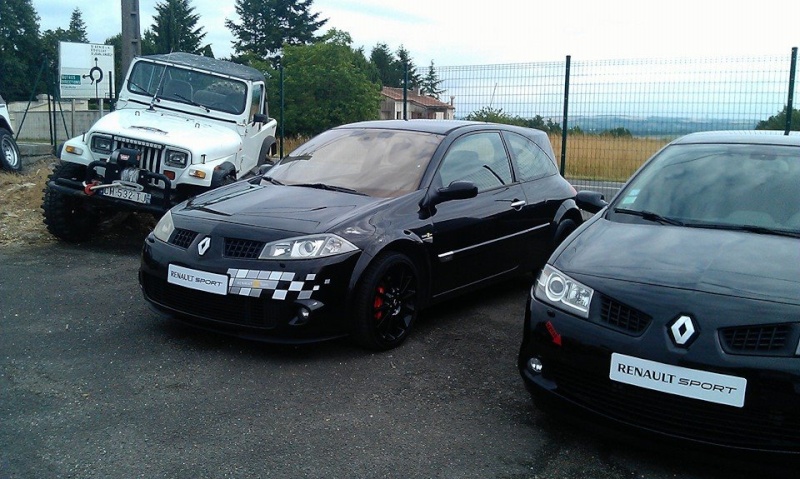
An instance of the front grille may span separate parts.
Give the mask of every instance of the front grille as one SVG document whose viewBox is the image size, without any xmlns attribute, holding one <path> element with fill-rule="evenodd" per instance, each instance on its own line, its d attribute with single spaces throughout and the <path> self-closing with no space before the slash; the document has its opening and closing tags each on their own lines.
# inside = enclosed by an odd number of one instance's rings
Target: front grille
<svg viewBox="0 0 800 479">
<path fill-rule="evenodd" d="M 762 325 L 722 328 L 719 333 L 722 344 L 725 351 L 734 354 L 773 355 L 794 355 L 794 350 L 788 341 L 792 328 L 790 324 L 775 324 L 771 325 Z"/>
<path fill-rule="evenodd" d="M 177 228 L 170 239 L 170 243 L 181 248 L 186 249 L 189 247 L 196 237 L 198 233 L 193 231 L 179 228 Z"/>
<path fill-rule="evenodd" d="M 600 321 L 613 328 L 620 331 L 637 335 L 642 333 L 650 323 L 652 318 L 644 313 L 604 296 L 601 301 L 601 312 Z"/>
<path fill-rule="evenodd" d="M 266 329 L 275 329 L 280 319 L 288 320 L 293 317 L 294 311 L 291 302 L 282 302 L 237 295 L 215 295 L 174 285 L 152 275 L 145 274 L 143 281 L 144 291 L 147 297 L 159 304 L 186 314 L 234 325 Z"/>
<path fill-rule="evenodd" d="M 231 238 L 225 238 L 224 247 L 224 256 L 229 258 L 250 259 L 257 259 L 261 253 L 265 244 L 264 242 Z"/>
<path fill-rule="evenodd" d="M 116 137 L 114 148 L 128 148 L 138 150 L 141 154 L 139 167 L 154 173 L 161 173 L 161 161 L 164 145 L 162 145 L 121 137 Z M 160 187 L 164 187 L 163 182 L 156 180 L 151 180 L 151 184 L 155 185 L 160 184 Z"/>
<path fill-rule="evenodd" d="M 560 395 L 599 413 L 623 422 L 673 435 L 710 443 L 723 444 L 734 447 L 800 451 L 800 410 L 794 406 L 796 399 L 793 391 L 782 401 L 775 400 L 776 404 L 758 405 L 742 408 L 720 405 L 658 392 L 612 381 L 608 377 L 608 371 L 589 372 L 584 368 L 558 363 L 546 362 L 544 366 L 545 377 L 555 380 L 558 385 L 556 392 Z M 754 401 L 754 395 L 749 395 L 746 401 Z"/>
</svg>

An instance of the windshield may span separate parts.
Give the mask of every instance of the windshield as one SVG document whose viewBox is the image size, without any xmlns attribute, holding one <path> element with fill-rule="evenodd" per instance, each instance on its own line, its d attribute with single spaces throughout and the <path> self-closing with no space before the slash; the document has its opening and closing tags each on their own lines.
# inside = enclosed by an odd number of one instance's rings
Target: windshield
<svg viewBox="0 0 800 479">
<path fill-rule="evenodd" d="M 645 167 L 625 188 L 610 207 L 609 218 L 619 221 L 644 221 L 700 227 L 743 228 L 798 232 L 800 225 L 800 148 L 789 146 L 722 144 L 687 144 L 669 146 Z"/>
<path fill-rule="evenodd" d="M 127 83 L 127 88 L 131 93 L 147 95 L 153 97 L 158 93 L 157 98 L 200 106 L 213 110 L 222 111 L 227 113 L 240 114 L 244 111 L 246 103 L 246 84 L 241 81 L 199 72 L 174 66 L 167 66 L 146 61 L 138 61 L 134 66 Z"/>
<path fill-rule="evenodd" d="M 305 143 L 269 170 L 269 177 L 286 185 L 326 185 L 349 190 L 376 197 L 396 197 L 416 190 L 434 152 L 441 141 L 441 136 L 428 133 L 377 129 L 338 129 L 325 132 Z"/>
</svg>

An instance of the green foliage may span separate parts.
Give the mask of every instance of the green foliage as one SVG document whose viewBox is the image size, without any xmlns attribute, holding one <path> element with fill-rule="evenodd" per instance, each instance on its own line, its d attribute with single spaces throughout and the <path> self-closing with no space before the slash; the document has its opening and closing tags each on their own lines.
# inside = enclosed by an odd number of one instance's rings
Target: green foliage
<svg viewBox="0 0 800 479">
<path fill-rule="evenodd" d="M 235 9 L 240 21 L 225 20 L 226 27 L 230 29 L 236 39 L 232 44 L 237 55 L 253 54 L 258 57 L 270 59 L 275 65 L 284 46 L 308 44 L 315 40 L 315 32 L 326 23 L 328 19 L 318 20 L 319 13 L 311 14 L 309 10 L 314 0 L 236 0 Z"/>
<path fill-rule="evenodd" d="M 561 134 L 561 126 L 549 119 L 546 120 L 538 114 L 533 118 L 523 118 L 519 116 L 512 116 L 504 113 L 502 109 L 494 108 L 486 106 L 467 115 L 465 119 L 470 121 L 474 121 L 498 123 L 538 129 L 550 133 Z"/>
<path fill-rule="evenodd" d="M 80 8 L 75 8 L 72 13 L 67 33 L 68 37 L 69 37 L 67 41 L 79 43 L 87 43 L 89 42 L 86 30 L 86 25 L 82 18 L 82 14 Z"/>
<path fill-rule="evenodd" d="M 439 78 L 436 72 L 433 60 L 432 59 L 426 75 L 422 78 L 420 86 L 421 88 L 421 93 L 440 100 L 440 96 L 445 90 L 438 88 L 442 82 Z"/>
<path fill-rule="evenodd" d="M 200 45 L 206 34 L 202 26 L 198 27 L 199 15 L 194 12 L 195 8 L 191 6 L 189 0 L 166 0 L 155 4 L 156 14 L 153 18 L 154 22 L 151 27 L 155 49 L 155 53 L 186 52 L 200 55 L 209 45 Z"/>
<path fill-rule="evenodd" d="M 349 34 L 332 29 L 324 36 L 324 40 L 310 45 L 285 46 L 283 59 L 285 99 L 285 131 L 287 136 L 302 135 L 311 136 L 338 125 L 351 122 L 379 118 L 380 85 L 370 79 L 370 67 L 362 51 L 352 48 Z M 271 115 L 278 116 L 279 74 L 273 70 L 270 74 L 270 98 L 273 106 Z"/>
<path fill-rule="evenodd" d="M 30 0 L 1 0 L 0 5 L 0 92 L 7 101 L 15 101 L 28 100 L 32 93 L 39 93 L 44 90 L 42 83 L 37 87 L 32 84 L 38 73 L 42 62 L 39 38 L 39 18 L 34 9 Z"/>
<path fill-rule="evenodd" d="M 778 114 L 771 116 L 766 120 L 759 121 L 755 128 L 757 130 L 785 130 L 788 111 L 788 104 Z M 794 109 L 793 107 L 791 115 L 791 131 L 800 131 L 800 110 Z"/>
<path fill-rule="evenodd" d="M 608 130 L 604 131 L 599 134 L 602 136 L 607 136 L 617 138 L 632 138 L 633 136 L 631 132 L 627 129 L 623 127 L 618 127 Z"/>
<path fill-rule="evenodd" d="M 406 64 L 408 67 L 408 78 L 409 88 L 411 89 L 422 84 L 422 79 L 418 73 L 415 65 L 410 57 L 410 53 L 401 45 L 395 53 L 393 54 L 385 43 L 378 43 L 372 50 L 370 56 L 370 61 L 378 71 L 378 78 L 382 86 L 398 88 L 405 86 L 405 74 Z"/>
</svg>

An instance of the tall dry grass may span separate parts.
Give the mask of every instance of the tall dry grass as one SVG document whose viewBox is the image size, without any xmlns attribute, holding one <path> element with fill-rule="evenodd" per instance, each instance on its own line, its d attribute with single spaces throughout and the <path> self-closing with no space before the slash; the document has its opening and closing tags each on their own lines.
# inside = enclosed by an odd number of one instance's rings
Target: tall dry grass
<svg viewBox="0 0 800 479">
<path fill-rule="evenodd" d="M 568 138 L 565 176 L 574 179 L 585 179 L 615 181 L 625 181 L 637 170 L 642 163 L 670 141 L 666 139 L 638 138 L 618 138 L 606 136 L 584 135 L 570 135 Z M 551 135 L 550 140 L 559 161 L 561 157 L 562 137 L 558 135 Z"/>
</svg>

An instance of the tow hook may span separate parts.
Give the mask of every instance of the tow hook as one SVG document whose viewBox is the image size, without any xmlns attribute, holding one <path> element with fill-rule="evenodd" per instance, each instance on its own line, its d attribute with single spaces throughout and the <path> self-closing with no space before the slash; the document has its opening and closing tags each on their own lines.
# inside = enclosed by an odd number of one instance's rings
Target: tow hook
<svg viewBox="0 0 800 479">
<path fill-rule="evenodd" d="M 96 188 L 97 190 L 97 186 L 101 184 L 99 180 L 93 180 L 90 184 L 85 181 L 83 183 L 84 189 L 84 193 L 88 196 L 94 195 Z"/>
</svg>

